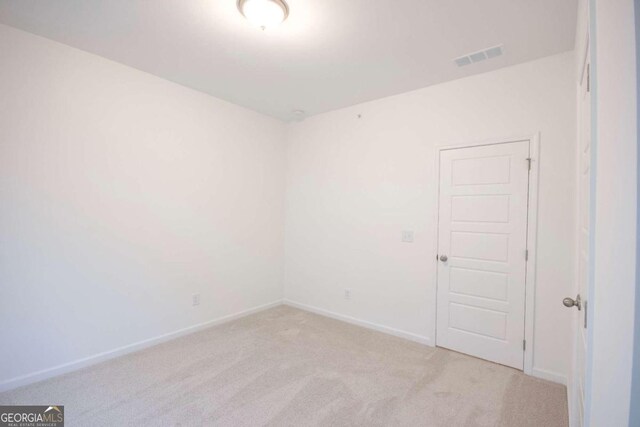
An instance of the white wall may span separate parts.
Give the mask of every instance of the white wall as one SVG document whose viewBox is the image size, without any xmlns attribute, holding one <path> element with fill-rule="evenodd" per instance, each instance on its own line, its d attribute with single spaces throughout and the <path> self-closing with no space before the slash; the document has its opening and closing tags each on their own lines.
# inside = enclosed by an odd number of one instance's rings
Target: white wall
<svg viewBox="0 0 640 427">
<path fill-rule="evenodd" d="M 290 127 L 288 135 L 285 259 L 285 298 L 297 303 L 397 330 L 416 339 L 433 344 L 435 275 L 436 200 L 435 147 L 515 136 L 531 136 L 540 131 L 541 151 L 539 194 L 539 221 L 534 364 L 535 374 L 563 382 L 569 368 L 571 311 L 562 306 L 562 298 L 572 294 L 574 287 L 575 217 L 575 66 L 572 52 L 359 105 L 313 117 Z M 415 230 L 415 243 L 400 243 L 401 230 Z M 352 289 L 351 300 L 343 299 L 344 288 Z"/>
<path fill-rule="evenodd" d="M 261 115 L 96 56 L 0 25 L 0 343 L 0 388 L 18 384 L 9 380 L 275 301 L 282 298 L 284 192 L 285 124 Z M 201 293 L 201 306 L 191 307 L 191 293 Z"/>
<path fill-rule="evenodd" d="M 591 304 L 591 375 L 589 387 L 587 420 L 589 426 L 629 426 L 629 417 L 633 355 L 636 261 L 637 164 L 636 89 L 636 61 L 634 4 L 632 0 L 592 0 L 591 10 L 595 12 L 591 31 L 595 46 L 592 62 L 594 86 L 596 138 L 595 241 L 594 277 Z"/>
<path fill-rule="evenodd" d="M 572 52 L 320 115 L 289 126 L 269 118 L 104 59 L 0 25 L 0 333 L 1 339 L 12 344 L 0 347 L 0 387 L 18 384 L 27 375 L 280 300 L 284 273 L 288 300 L 369 322 L 432 344 L 435 274 L 435 147 L 513 136 L 530 136 L 540 131 L 541 147 L 535 363 L 536 373 L 562 382 L 568 368 L 570 311 L 562 308 L 561 299 L 572 292 L 574 254 L 575 88 Z M 284 221 L 285 153 L 287 157 L 286 245 L 283 241 Z M 415 230 L 415 243 L 400 243 L 401 230 Z M 201 293 L 202 303 L 196 308 L 191 307 L 191 294 Z M 353 298 L 344 300 L 343 291 L 350 287 Z"/>
</svg>

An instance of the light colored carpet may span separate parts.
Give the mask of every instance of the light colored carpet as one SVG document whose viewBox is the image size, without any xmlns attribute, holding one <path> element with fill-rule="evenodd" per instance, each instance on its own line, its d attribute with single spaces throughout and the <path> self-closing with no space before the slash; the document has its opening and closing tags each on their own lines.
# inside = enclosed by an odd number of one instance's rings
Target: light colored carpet
<svg viewBox="0 0 640 427">
<path fill-rule="evenodd" d="M 317 426 L 561 426 L 568 426 L 565 387 L 526 376 L 519 371 L 440 348 L 432 348 L 285 306 L 281 306 L 76 372 L 1 394 L 0 404 L 64 404 L 67 426 L 163 425 L 198 426 Z"/>
</svg>

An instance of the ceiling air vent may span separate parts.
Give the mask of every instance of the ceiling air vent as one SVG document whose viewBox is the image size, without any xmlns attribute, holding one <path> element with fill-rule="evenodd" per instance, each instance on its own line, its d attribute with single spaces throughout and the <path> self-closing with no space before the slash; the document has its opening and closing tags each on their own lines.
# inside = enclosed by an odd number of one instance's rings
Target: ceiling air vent
<svg viewBox="0 0 640 427">
<path fill-rule="evenodd" d="M 454 59 L 454 62 L 460 67 L 490 59 L 503 55 L 503 45 L 499 45 L 465 55 Z"/>
</svg>

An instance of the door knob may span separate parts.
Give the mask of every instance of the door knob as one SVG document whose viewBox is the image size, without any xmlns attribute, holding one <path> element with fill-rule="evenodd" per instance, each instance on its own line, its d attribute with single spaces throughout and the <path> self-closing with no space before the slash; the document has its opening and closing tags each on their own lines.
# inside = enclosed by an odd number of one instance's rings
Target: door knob
<svg viewBox="0 0 640 427">
<path fill-rule="evenodd" d="M 449 259 L 448 258 L 447 255 L 440 255 L 440 258 L 439 256 L 440 261 L 445 262 Z"/>
<path fill-rule="evenodd" d="M 574 307 L 574 306 L 578 308 L 579 311 L 582 307 L 582 303 L 580 294 L 578 294 L 575 300 L 571 298 L 564 298 L 563 300 L 563 304 L 567 307 Z"/>
</svg>

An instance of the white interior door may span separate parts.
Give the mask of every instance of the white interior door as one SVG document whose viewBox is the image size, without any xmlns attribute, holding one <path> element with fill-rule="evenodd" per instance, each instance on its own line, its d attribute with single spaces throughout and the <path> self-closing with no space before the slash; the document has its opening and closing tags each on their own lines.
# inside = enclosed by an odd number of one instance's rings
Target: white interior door
<svg viewBox="0 0 640 427">
<path fill-rule="evenodd" d="M 581 300 L 581 309 L 576 311 L 574 359 L 573 382 L 575 400 L 573 404 L 577 412 L 575 419 L 579 426 L 583 425 L 585 393 L 587 338 L 587 326 L 586 319 L 588 304 L 589 265 L 590 261 L 590 204 L 591 182 L 591 158 L 592 154 L 591 137 L 591 102 L 589 82 L 590 66 L 589 52 L 587 48 L 580 84 L 580 89 L 578 106 L 579 140 L 578 148 L 579 164 L 579 202 L 578 211 L 579 215 L 578 250 L 578 288 L 577 292 Z"/>
<path fill-rule="evenodd" d="M 437 314 L 437 345 L 523 370 L 524 348 L 526 253 L 530 141 L 518 141 L 508 143 L 444 150 L 440 154 Z"/>
</svg>

